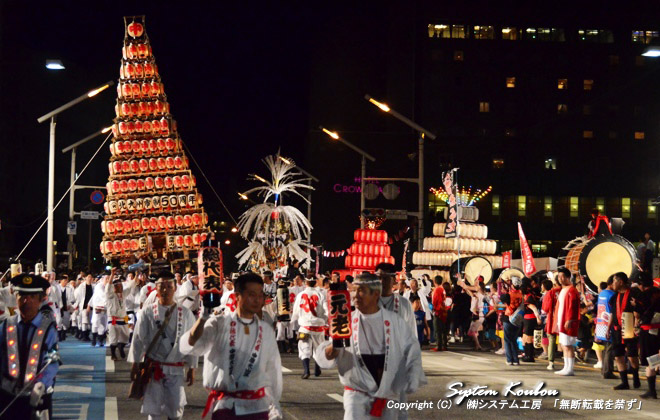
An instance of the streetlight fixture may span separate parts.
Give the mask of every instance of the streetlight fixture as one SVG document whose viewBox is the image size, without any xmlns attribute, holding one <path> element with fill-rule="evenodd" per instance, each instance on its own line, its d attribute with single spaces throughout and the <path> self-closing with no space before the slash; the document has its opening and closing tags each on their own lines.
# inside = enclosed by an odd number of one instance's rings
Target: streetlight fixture
<svg viewBox="0 0 660 420">
<path fill-rule="evenodd" d="M 70 183 L 72 186 L 69 197 L 69 221 L 73 221 L 76 214 L 74 207 L 74 203 L 75 191 L 78 189 L 90 188 L 101 189 L 106 189 L 102 186 L 83 186 L 73 185 L 77 177 L 75 172 L 76 168 L 76 162 L 77 148 L 81 145 L 99 136 L 108 132 L 112 129 L 112 126 L 108 126 L 82 139 L 63 149 L 62 150 L 62 154 L 71 151 Z M 68 269 L 71 270 L 73 266 L 73 261 L 74 245 L 73 235 L 69 234 L 68 237 Z"/>
<path fill-rule="evenodd" d="M 65 69 L 65 67 L 60 59 L 48 59 L 47 58 L 45 67 L 50 70 L 61 70 Z"/>
<path fill-rule="evenodd" d="M 375 158 L 360 148 L 356 146 L 339 136 L 338 132 L 333 132 L 321 126 L 318 127 L 331 138 L 344 144 L 361 155 L 361 173 L 360 180 L 361 184 L 360 199 L 360 228 L 364 229 L 364 221 L 363 212 L 365 208 L 365 200 L 364 193 L 366 173 L 366 159 L 368 159 L 372 162 L 375 162 Z"/>
<path fill-rule="evenodd" d="M 37 119 L 38 123 L 42 123 L 47 120 L 50 120 L 49 164 L 48 202 L 47 244 L 47 270 L 52 272 L 54 260 L 53 233 L 54 227 L 53 213 L 54 211 L 54 191 L 55 169 L 55 138 L 56 118 L 58 114 L 87 99 L 95 96 L 99 93 L 113 85 L 115 81 L 111 81 L 78 97 L 42 116 Z"/>
<path fill-rule="evenodd" d="M 650 44 L 641 55 L 647 57 L 651 58 L 655 58 L 660 57 L 660 45 Z"/>
<path fill-rule="evenodd" d="M 436 139 L 436 135 L 422 127 L 413 121 L 397 112 L 386 104 L 378 101 L 367 94 L 363 97 L 383 111 L 391 115 L 404 123 L 419 133 L 418 148 L 418 178 L 412 181 L 418 184 L 418 250 L 422 250 L 424 227 L 424 216 L 425 212 L 424 205 L 424 140 L 426 136 L 432 140 Z M 389 180 L 382 178 L 370 178 L 370 180 Z"/>
</svg>

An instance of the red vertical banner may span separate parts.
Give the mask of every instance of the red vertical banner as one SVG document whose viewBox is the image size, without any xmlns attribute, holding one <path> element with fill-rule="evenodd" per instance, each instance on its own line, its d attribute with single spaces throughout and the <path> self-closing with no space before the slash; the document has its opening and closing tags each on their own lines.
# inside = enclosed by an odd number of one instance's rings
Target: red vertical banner
<svg viewBox="0 0 660 420">
<path fill-rule="evenodd" d="M 458 222 L 457 207 L 457 202 L 455 194 L 454 170 L 443 173 L 443 187 L 448 197 L 448 210 L 446 223 L 444 233 L 445 238 L 453 238 L 457 237 L 457 226 Z"/>
<path fill-rule="evenodd" d="M 501 267 L 504 268 L 511 268 L 512 251 L 504 251 L 506 252 L 502 252 L 502 262 Z"/>
<path fill-rule="evenodd" d="M 518 222 L 518 228 L 520 243 L 522 257 L 523 263 L 523 271 L 527 277 L 535 272 L 536 270 L 532 253 L 522 228 L 520 222 Z"/>
</svg>

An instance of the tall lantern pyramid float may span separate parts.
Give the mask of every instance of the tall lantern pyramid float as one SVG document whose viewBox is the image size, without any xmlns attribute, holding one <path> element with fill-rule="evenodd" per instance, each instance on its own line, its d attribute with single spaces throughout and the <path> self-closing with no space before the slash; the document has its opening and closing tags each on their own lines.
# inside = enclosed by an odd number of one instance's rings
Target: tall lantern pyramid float
<svg viewBox="0 0 660 420">
<path fill-rule="evenodd" d="M 495 240 L 488 239 L 488 229 L 486 225 L 476 223 L 479 218 L 479 209 L 473 206 L 477 201 L 491 191 L 490 187 L 485 191 L 478 190 L 474 193 L 470 190 L 464 189 L 457 194 L 458 204 L 458 217 L 459 221 L 457 238 L 444 238 L 445 223 L 434 223 L 433 228 L 433 236 L 423 238 L 423 252 L 413 252 L 413 264 L 417 267 L 411 272 L 414 278 L 426 274 L 432 277 L 439 275 L 446 280 L 450 279 L 454 280 L 459 269 L 469 283 L 474 283 L 478 276 L 483 276 L 486 284 L 494 280 L 494 270 L 502 269 L 502 256 L 496 254 L 497 244 Z M 430 190 L 440 198 L 446 200 L 446 194 L 434 189 Z M 445 219 L 449 209 L 445 208 Z"/>
<path fill-rule="evenodd" d="M 113 135 L 107 187 L 108 194 L 104 205 L 106 215 L 101 225 L 104 235 L 101 248 L 104 258 L 129 262 L 140 257 L 165 258 L 170 261 L 187 259 L 197 251 L 206 237 L 208 219 L 202 206 L 202 197 L 197 191 L 195 178 L 192 174 L 175 121 L 172 116 L 169 105 L 146 31 L 144 16 L 124 17 L 125 34 L 116 108 L 116 116 L 112 130 Z"/>
</svg>

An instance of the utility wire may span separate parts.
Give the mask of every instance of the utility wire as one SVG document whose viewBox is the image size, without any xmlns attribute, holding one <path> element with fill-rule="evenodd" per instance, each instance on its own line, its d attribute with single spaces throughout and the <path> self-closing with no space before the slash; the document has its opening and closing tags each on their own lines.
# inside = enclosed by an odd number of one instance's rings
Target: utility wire
<svg viewBox="0 0 660 420">
<path fill-rule="evenodd" d="M 81 171 L 78 176 L 63 195 L 54 207 L 53 214 L 64 199 L 69 193 L 80 177 L 85 171 L 111 136 L 113 135 L 110 132 L 107 137 L 87 163 Z M 22 255 L 43 227 L 48 221 L 48 217 L 47 217 L 37 229 L 28 242 L 18 255 L 17 254 L 16 260 L 18 260 Z M 0 277 L 0 281 L 4 278 L 9 270 Z"/>
<path fill-rule="evenodd" d="M 186 144 L 182 142 L 184 147 L 197 167 L 204 178 L 217 198 L 220 202 L 229 216 L 233 220 L 234 225 L 238 225 L 236 220 L 231 213 L 223 201 L 220 197 L 202 169 L 192 154 L 190 150 Z"/>
</svg>

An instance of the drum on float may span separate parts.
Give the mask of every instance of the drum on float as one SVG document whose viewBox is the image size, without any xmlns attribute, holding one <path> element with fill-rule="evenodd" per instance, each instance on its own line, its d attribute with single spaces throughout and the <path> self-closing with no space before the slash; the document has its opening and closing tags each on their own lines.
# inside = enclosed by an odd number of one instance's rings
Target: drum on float
<svg viewBox="0 0 660 420">
<path fill-rule="evenodd" d="M 565 266 L 574 274 L 579 274 L 583 276 L 586 284 L 592 291 L 597 291 L 600 282 L 606 282 L 609 276 L 618 272 L 623 272 L 630 278 L 638 274 L 636 251 L 631 242 L 619 235 L 601 235 L 588 239 L 574 242 L 565 255 Z"/>
<path fill-rule="evenodd" d="M 450 268 L 450 275 L 452 283 L 456 284 L 456 279 L 460 263 L 460 272 L 462 277 L 471 285 L 475 285 L 479 276 L 483 276 L 485 284 L 489 284 L 493 278 L 493 270 L 492 266 L 488 260 L 482 257 L 476 256 L 472 257 L 467 257 L 461 258 L 453 263 Z"/>
</svg>

